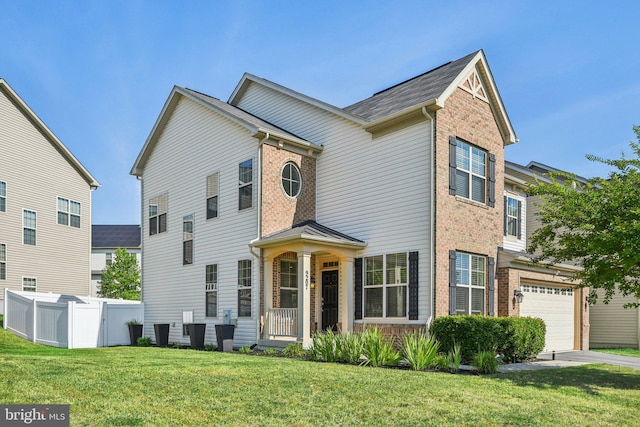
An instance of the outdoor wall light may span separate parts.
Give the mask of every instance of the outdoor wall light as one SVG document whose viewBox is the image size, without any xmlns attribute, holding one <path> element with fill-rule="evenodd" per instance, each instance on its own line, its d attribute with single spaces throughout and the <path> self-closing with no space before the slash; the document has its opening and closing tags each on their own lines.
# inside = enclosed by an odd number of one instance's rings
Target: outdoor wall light
<svg viewBox="0 0 640 427">
<path fill-rule="evenodd" d="M 514 292 L 514 299 L 518 299 L 517 300 L 518 303 L 522 303 L 524 298 L 524 294 L 518 289 L 515 289 Z"/>
</svg>

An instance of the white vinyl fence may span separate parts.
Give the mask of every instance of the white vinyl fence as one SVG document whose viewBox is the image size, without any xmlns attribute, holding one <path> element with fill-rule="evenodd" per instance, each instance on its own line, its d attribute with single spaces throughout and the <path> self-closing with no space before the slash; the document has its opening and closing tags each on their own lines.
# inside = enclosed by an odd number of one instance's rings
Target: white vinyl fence
<svg viewBox="0 0 640 427">
<path fill-rule="evenodd" d="M 4 297 L 4 328 L 31 341 L 52 346 L 72 348 L 90 348 L 130 344 L 127 322 L 134 319 L 143 324 L 144 311 L 142 302 L 56 294 L 13 291 L 5 288 Z"/>
</svg>

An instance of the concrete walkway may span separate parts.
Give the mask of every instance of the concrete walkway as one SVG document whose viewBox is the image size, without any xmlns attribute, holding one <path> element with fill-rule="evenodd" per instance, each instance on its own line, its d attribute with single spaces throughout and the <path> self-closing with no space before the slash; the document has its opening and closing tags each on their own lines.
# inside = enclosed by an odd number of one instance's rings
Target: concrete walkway
<svg viewBox="0 0 640 427">
<path fill-rule="evenodd" d="M 624 356 L 588 351 L 566 351 L 555 353 L 555 361 L 552 353 L 542 353 L 538 355 L 538 361 L 500 365 L 498 369 L 500 373 L 557 368 L 579 366 L 587 364 L 607 364 L 632 368 L 640 370 L 640 358 Z"/>
</svg>

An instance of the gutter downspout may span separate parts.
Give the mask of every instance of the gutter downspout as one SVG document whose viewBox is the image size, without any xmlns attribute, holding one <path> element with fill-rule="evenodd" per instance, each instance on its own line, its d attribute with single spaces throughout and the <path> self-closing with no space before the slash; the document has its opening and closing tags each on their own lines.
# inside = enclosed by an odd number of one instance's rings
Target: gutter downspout
<svg viewBox="0 0 640 427">
<path fill-rule="evenodd" d="M 435 139 L 434 133 L 435 129 L 435 117 L 430 115 L 427 111 L 426 106 L 423 106 L 421 110 L 423 115 L 430 121 L 430 200 L 430 224 L 431 228 L 430 233 L 430 251 L 429 255 L 431 279 L 430 287 L 431 307 L 430 314 L 426 322 L 427 331 L 435 316 L 435 296 L 434 292 L 435 288 L 435 249 L 434 247 L 435 239 L 435 179 L 434 175 L 435 169 L 435 149 L 434 145 Z"/>
<path fill-rule="evenodd" d="M 264 142 L 269 139 L 270 135 L 267 131 L 265 137 L 259 140 L 259 144 L 257 150 L 257 155 L 256 155 L 258 167 L 257 168 L 258 173 L 257 182 L 257 233 L 255 238 L 249 242 L 249 252 L 260 262 L 261 258 L 261 254 L 254 251 L 254 247 L 251 246 L 261 238 L 261 231 L 262 219 L 261 215 L 262 211 L 262 194 L 261 190 L 262 168 L 262 157 L 261 152 Z M 261 313 L 257 319 L 256 332 L 256 343 L 259 341 L 264 317 Z M 259 285 L 263 278 L 260 276 Z M 258 264 L 258 272 L 260 272 L 260 267 Z M 260 294 L 258 290 L 258 299 Z"/>
</svg>

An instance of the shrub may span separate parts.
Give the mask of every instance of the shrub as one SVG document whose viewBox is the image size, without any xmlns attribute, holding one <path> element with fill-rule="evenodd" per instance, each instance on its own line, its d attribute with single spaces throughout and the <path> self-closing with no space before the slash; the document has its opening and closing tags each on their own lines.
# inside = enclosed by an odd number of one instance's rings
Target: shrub
<svg viewBox="0 0 640 427">
<path fill-rule="evenodd" d="M 337 337 L 330 331 L 325 332 L 315 332 L 312 336 L 312 343 L 308 353 L 310 359 L 316 361 L 331 362 L 335 362 L 338 360 Z"/>
<path fill-rule="evenodd" d="M 204 346 L 205 351 L 215 351 L 217 350 L 217 346 L 213 344 L 205 344 L 205 348 Z"/>
<path fill-rule="evenodd" d="M 253 352 L 253 351 L 250 346 L 239 347 L 239 352 L 242 353 L 249 354 Z"/>
<path fill-rule="evenodd" d="M 337 336 L 336 343 L 339 361 L 352 364 L 360 364 L 364 349 L 364 343 L 362 334 L 349 332 Z"/>
<path fill-rule="evenodd" d="M 453 348 L 449 350 L 446 357 L 449 364 L 449 370 L 452 372 L 458 372 L 462 361 L 461 347 L 459 343 L 454 343 Z"/>
<path fill-rule="evenodd" d="M 507 360 L 516 361 L 531 359 L 541 352 L 544 347 L 544 337 L 545 331 L 544 322 L 540 319 L 504 317 L 500 318 L 483 316 L 445 316 L 435 319 L 431 327 L 431 334 L 435 336 L 444 351 L 451 351 L 456 343 L 459 343 L 461 348 L 461 361 L 470 362 L 476 354 L 483 351 L 496 349 L 504 353 Z"/>
<path fill-rule="evenodd" d="M 362 335 L 364 343 L 364 349 L 363 353 L 366 358 L 365 365 L 369 365 L 374 367 L 383 366 L 392 366 L 397 364 L 401 359 L 400 354 L 395 350 L 391 341 L 385 339 L 381 331 L 377 327 L 365 329 Z"/>
<path fill-rule="evenodd" d="M 449 371 L 450 369 L 450 362 L 448 358 L 445 354 L 439 353 L 434 359 L 431 366 L 436 369 L 438 370 Z"/>
<path fill-rule="evenodd" d="M 278 354 L 279 352 L 275 349 L 267 349 L 263 351 L 263 355 L 272 356 L 274 356 Z"/>
<path fill-rule="evenodd" d="M 498 365 L 499 363 L 496 357 L 495 351 L 481 351 L 474 356 L 472 360 L 472 366 L 474 366 L 478 372 L 485 374 L 493 374 L 497 372 Z"/>
<path fill-rule="evenodd" d="M 286 346 L 283 351 L 283 355 L 289 357 L 304 357 L 306 354 L 306 352 L 300 343 L 293 343 Z"/>
<path fill-rule="evenodd" d="M 141 347 L 148 347 L 152 345 L 152 341 L 150 337 L 141 337 L 137 339 L 137 345 Z"/>
<path fill-rule="evenodd" d="M 432 336 L 427 337 L 423 331 L 416 332 L 408 333 L 403 336 L 402 353 L 412 370 L 422 370 L 426 369 L 432 365 L 437 354 L 438 353 L 439 345 L 438 341 Z"/>
</svg>

